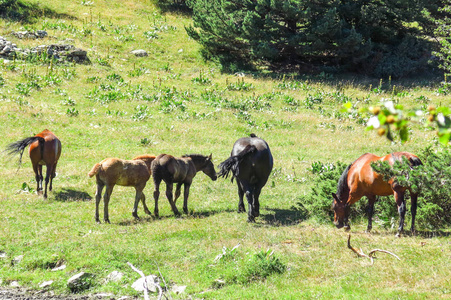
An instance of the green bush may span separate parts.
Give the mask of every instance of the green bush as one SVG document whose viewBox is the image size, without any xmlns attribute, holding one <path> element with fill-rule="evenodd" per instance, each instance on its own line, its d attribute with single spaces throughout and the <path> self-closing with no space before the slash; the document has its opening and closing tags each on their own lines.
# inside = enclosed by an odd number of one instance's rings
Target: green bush
<svg viewBox="0 0 451 300">
<path fill-rule="evenodd" d="M 451 153 L 448 148 L 441 151 L 433 150 L 430 146 L 422 151 L 419 156 L 424 164 L 411 169 L 408 164 L 396 163 L 392 168 L 384 164 L 379 164 L 372 167 L 387 177 L 396 177 L 396 181 L 403 186 L 410 186 L 415 191 L 419 192 L 418 202 L 417 221 L 418 226 L 428 229 L 437 229 L 449 226 L 451 223 L 451 192 L 450 188 L 451 182 Z"/>
<path fill-rule="evenodd" d="M 225 247 L 223 249 L 223 253 L 217 256 L 215 260 L 217 264 L 221 279 L 223 279 L 226 284 L 246 284 L 255 281 L 263 280 L 273 274 L 279 274 L 284 273 L 286 269 L 286 265 L 279 260 L 270 249 L 252 254 L 248 253 L 244 256 L 237 251 L 238 245 L 230 250 Z"/>
<path fill-rule="evenodd" d="M 451 152 L 447 149 L 440 151 L 435 151 L 429 146 L 418 155 L 424 164 L 411 169 L 408 164 L 397 163 L 392 167 L 385 163 L 373 163 L 372 167 L 379 173 L 384 174 L 386 179 L 394 177 L 400 185 L 409 186 L 415 191 L 419 191 L 416 221 L 417 227 L 427 229 L 437 229 L 451 226 L 451 193 L 450 189 L 451 183 Z M 331 194 L 336 192 L 338 180 L 345 169 L 347 165 L 340 162 L 323 164 L 315 161 L 312 165 L 313 181 L 313 187 L 309 193 L 298 198 L 297 209 L 320 222 L 325 223 L 333 221 L 333 212 L 331 208 L 332 200 Z M 396 205 L 393 196 L 379 197 L 374 208 L 373 220 L 381 226 L 388 227 L 393 226 L 393 222 L 399 218 Z M 356 220 L 366 218 L 367 201 L 365 196 L 351 207 L 350 220 Z M 406 220 L 410 217 L 410 196 L 407 192 L 406 198 L 408 210 Z"/>
<path fill-rule="evenodd" d="M 309 193 L 298 198 L 297 209 L 305 214 L 307 214 L 308 218 L 312 218 L 321 223 L 329 223 L 333 221 L 333 211 L 331 207 L 333 202 L 332 193 L 337 193 L 337 184 L 340 177 L 348 165 L 341 162 L 329 163 L 313 162 L 311 170 L 313 177 L 312 187 Z M 366 205 L 367 201 L 359 201 L 351 207 L 350 218 L 361 218 L 365 216 Z"/>
</svg>

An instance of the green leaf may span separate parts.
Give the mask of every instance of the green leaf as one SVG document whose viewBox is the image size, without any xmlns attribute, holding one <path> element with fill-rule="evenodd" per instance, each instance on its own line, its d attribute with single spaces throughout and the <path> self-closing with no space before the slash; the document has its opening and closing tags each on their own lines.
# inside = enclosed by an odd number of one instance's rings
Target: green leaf
<svg viewBox="0 0 451 300">
<path fill-rule="evenodd" d="M 439 142 L 444 145 L 447 146 L 451 138 L 451 133 L 446 133 L 444 134 L 439 135 Z"/>
</svg>

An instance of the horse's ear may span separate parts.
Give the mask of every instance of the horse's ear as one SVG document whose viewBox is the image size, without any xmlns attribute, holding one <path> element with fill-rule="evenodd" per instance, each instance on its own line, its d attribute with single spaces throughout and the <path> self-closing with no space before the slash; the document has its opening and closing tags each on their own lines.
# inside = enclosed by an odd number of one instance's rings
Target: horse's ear
<svg viewBox="0 0 451 300">
<path fill-rule="evenodd" d="M 212 158 L 212 153 L 211 153 L 208 158 L 210 161 Z"/>
<path fill-rule="evenodd" d="M 332 193 L 332 196 L 336 202 L 341 202 L 335 193 Z"/>
</svg>

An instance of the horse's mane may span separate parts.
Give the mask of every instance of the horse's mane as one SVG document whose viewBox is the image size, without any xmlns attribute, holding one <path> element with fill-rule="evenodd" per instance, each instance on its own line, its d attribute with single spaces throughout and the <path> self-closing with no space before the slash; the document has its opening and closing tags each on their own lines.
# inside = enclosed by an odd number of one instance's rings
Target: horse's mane
<svg viewBox="0 0 451 300">
<path fill-rule="evenodd" d="M 186 154 L 182 156 L 183 158 L 190 157 L 195 163 L 197 162 L 201 163 L 205 162 L 205 160 L 209 157 L 201 154 Z"/>
<path fill-rule="evenodd" d="M 347 199 L 349 196 L 349 187 L 347 183 L 347 179 L 350 167 L 354 164 L 352 162 L 345 170 L 342 174 L 338 182 L 337 191 L 336 196 L 337 194 L 337 198 L 341 201 L 347 201 Z"/>
</svg>

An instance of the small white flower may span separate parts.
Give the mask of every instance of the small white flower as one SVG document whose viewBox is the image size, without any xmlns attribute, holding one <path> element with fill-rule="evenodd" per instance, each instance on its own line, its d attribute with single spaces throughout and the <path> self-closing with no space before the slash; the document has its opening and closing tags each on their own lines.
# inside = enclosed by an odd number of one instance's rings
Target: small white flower
<svg viewBox="0 0 451 300">
<path fill-rule="evenodd" d="M 380 127 L 380 123 L 378 117 L 376 116 L 372 116 L 368 121 L 367 125 L 368 127 L 371 126 L 374 128 L 378 128 Z"/>
<path fill-rule="evenodd" d="M 396 113 L 396 109 L 395 109 L 393 101 L 386 101 L 384 104 L 385 107 L 389 110 L 391 114 L 395 114 Z"/>
<path fill-rule="evenodd" d="M 437 116 L 437 121 L 441 126 L 445 126 L 445 118 L 443 114 L 441 113 L 440 112 Z"/>
</svg>

